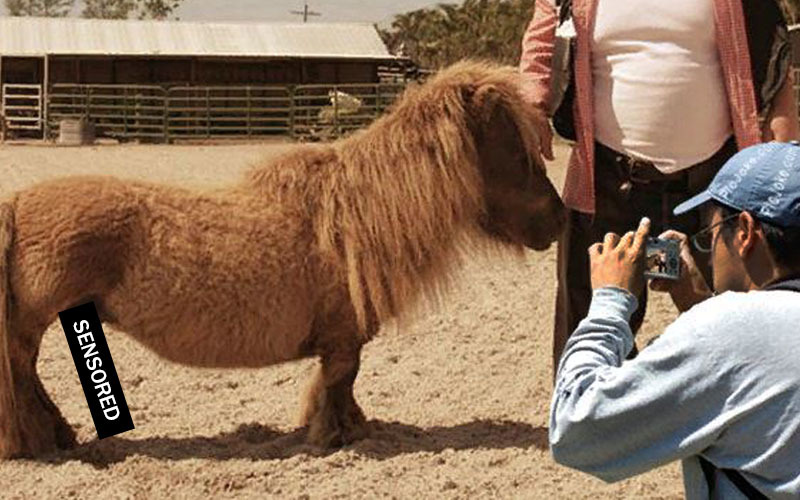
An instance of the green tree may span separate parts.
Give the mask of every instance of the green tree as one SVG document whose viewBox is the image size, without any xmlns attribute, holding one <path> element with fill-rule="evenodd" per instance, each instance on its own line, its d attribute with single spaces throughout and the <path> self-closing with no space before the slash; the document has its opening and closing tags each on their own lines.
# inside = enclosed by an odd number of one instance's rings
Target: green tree
<svg viewBox="0 0 800 500">
<path fill-rule="evenodd" d="M 180 5 L 183 0 L 137 0 L 138 6 L 138 17 L 141 19 L 146 18 L 162 20 L 167 19 Z"/>
<path fill-rule="evenodd" d="M 72 9 L 75 0 L 5 0 L 5 5 L 10 16 L 28 16 L 51 17 L 64 17 L 68 15 Z"/>
<path fill-rule="evenodd" d="M 521 48 L 521 38 L 533 12 L 534 0 L 466 0 L 461 4 L 440 4 L 436 7 L 420 9 L 396 16 L 388 29 L 381 32 L 383 38 L 390 50 L 394 53 L 408 56 L 422 67 L 433 69 L 441 67 L 467 57 L 489 59 L 512 65 L 518 60 Z"/>
<path fill-rule="evenodd" d="M 115 19 L 127 19 L 135 8 L 136 4 L 134 0 L 86 0 L 81 15 L 86 18 Z"/>
<path fill-rule="evenodd" d="M 163 20 L 169 18 L 180 5 L 183 0 L 86 0 L 84 8 L 82 12 L 82 16 L 88 18 L 119 19 L 127 19 L 133 17 L 141 19 L 152 19 Z"/>
</svg>

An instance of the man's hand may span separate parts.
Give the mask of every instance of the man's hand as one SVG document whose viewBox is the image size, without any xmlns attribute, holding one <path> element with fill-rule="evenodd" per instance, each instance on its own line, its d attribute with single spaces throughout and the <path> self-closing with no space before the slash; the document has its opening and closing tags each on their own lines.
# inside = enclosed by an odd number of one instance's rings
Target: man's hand
<svg viewBox="0 0 800 500">
<path fill-rule="evenodd" d="M 547 114 L 544 109 L 537 105 L 533 105 L 534 112 L 532 117 L 534 117 L 533 124 L 538 136 L 540 144 L 540 152 L 545 159 L 550 161 L 554 160 L 553 147 L 553 134 Z"/>
<path fill-rule="evenodd" d="M 685 234 L 670 230 L 661 234 L 658 238 L 676 240 L 680 242 L 681 271 L 679 280 L 653 279 L 650 284 L 650 288 L 655 291 L 668 292 L 680 312 L 685 312 L 695 305 L 713 296 L 712 292 L 699 269 L 691 253 L 688 237 Z"/>
<path fill-rule="evenodd" d="M 589 249 L 591 268 L 591 276 L 592 288 L 596 289 L 611 286 L 626 290 L 638 297 L 642 294 L 645 284 L 644 276 L 646 241 L 650 228 L 650 219 L 643 218 L 636 232 L 629 232 L 621 237 L 613 233 L 608 233 L 605 237 L 604 242 L 592 245 Z"/>
</svg>

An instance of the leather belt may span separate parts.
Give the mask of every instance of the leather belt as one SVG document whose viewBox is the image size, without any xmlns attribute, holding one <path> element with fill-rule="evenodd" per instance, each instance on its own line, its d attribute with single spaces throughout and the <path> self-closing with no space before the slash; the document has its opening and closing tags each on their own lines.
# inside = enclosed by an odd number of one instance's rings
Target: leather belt
<svg viewBox="0 0 800 500">
<path fill-rule="evenodd" d="M 599 143 L 596 143 L 597 152 L 609 161 L 613 161 L 619 168 L 628 182 L 647 188 L 662 190 L 673 190 L 684 191 L 688 183 L 688 168 L 671 174 L 663 174 L 652 162 L 632 157 L 609 148 Z"/>
</svg>

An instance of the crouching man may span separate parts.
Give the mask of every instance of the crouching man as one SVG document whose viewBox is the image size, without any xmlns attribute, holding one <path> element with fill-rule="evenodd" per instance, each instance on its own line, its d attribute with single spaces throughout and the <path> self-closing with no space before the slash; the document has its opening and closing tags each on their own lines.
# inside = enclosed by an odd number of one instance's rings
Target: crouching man
<svg viewBox="0 0 800 500">
<path fill-rule="evenodd" d="M 772 142 L 747 148 L 733 156 L 716 176 L 707 190 L 674 209 L 676 214 L 699 209 L 706 227 L 691 237 L 668 231 L 659 237 L 681 240 L 682 275 L 678 282 L 652 281 L 651 288 L 669 292 L 682 315 L 654 342 L 633 360 L 624 361 L 635 343 L 628 323 L 644 286 L 645 247 L 650 221 L 643 220 L 637 231 L 620 236 L 611 233 L 589 249 L 593 295 L 589 313 L 573 333 L 560 360 L 550 414 L 550 444 L 555 461 L 612 482 L 679 460 L 683 461 L 684 482 L 688 499 L 800 498 L 800 145 Z M 714 295 L 692 260 L 689 244 L 711 255 Z"/>
</svg>

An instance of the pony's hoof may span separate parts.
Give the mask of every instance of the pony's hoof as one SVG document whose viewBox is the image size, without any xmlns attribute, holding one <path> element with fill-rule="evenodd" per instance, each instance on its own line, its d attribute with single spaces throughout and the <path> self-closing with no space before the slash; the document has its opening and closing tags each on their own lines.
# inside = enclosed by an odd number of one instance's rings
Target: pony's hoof
<svg viewBox="0 0 800 500">
<path fill-rule="evenodd" d="M 345 430 L 331 430 L 327 432 L 313 431 L 310 428 L 306 439 L 306 443 L 313 446 L 326 449 L 339 448 L 370 437 L 371 433 L 367 425 L 352 428 Z"/>
<path fill-rule="evenodd" d="M 356 426 L 351 427 L 343 431 L 341 438 L 343 445 L 347 445 L 361 440 L 369 438 L 371 435 L 370 427 L 367 423 L 363 423 L 363 424 Z"/>
<path fill-rule="evenodd" d="M 21 436 L 20 445 L 15 447 L 11 458 L 23 457 L 30 458 L 77 447 L 77 439 L 74 429 L 59 415 L 52 415 L 48 413 L 42 413 L 40 419 L 36 421 L 37 425 L 33 425 L 33 420 L 21 429 Z"/>
<path fill-rule="evenodd" d="M 306 438 L 306 443 L 320 448 L 338 448 L 369 437 L 371 433 L 369 426 L 360 409 L 356 407 L 343 416 L 336 416 L 328 415 L 327 419 L 320 415 L 311 421 Z"/>
<path fill-rule="evenodd" d="M 68 450 L 77 447 L 77 440 L 75 432 L 69 424 L 63 423 L 65 424 L 57 425 L 55 430 L 56 444 L 57 448 L 61 450 Z"/>
<path fill-rule="evenodd" d="M 0 442 L 0 460 L 5 460 L 25 457 L 27 455 L 24 449 L 19 442 L 12 442 L 6 441 L 4 442 Z"/>
</svg>

